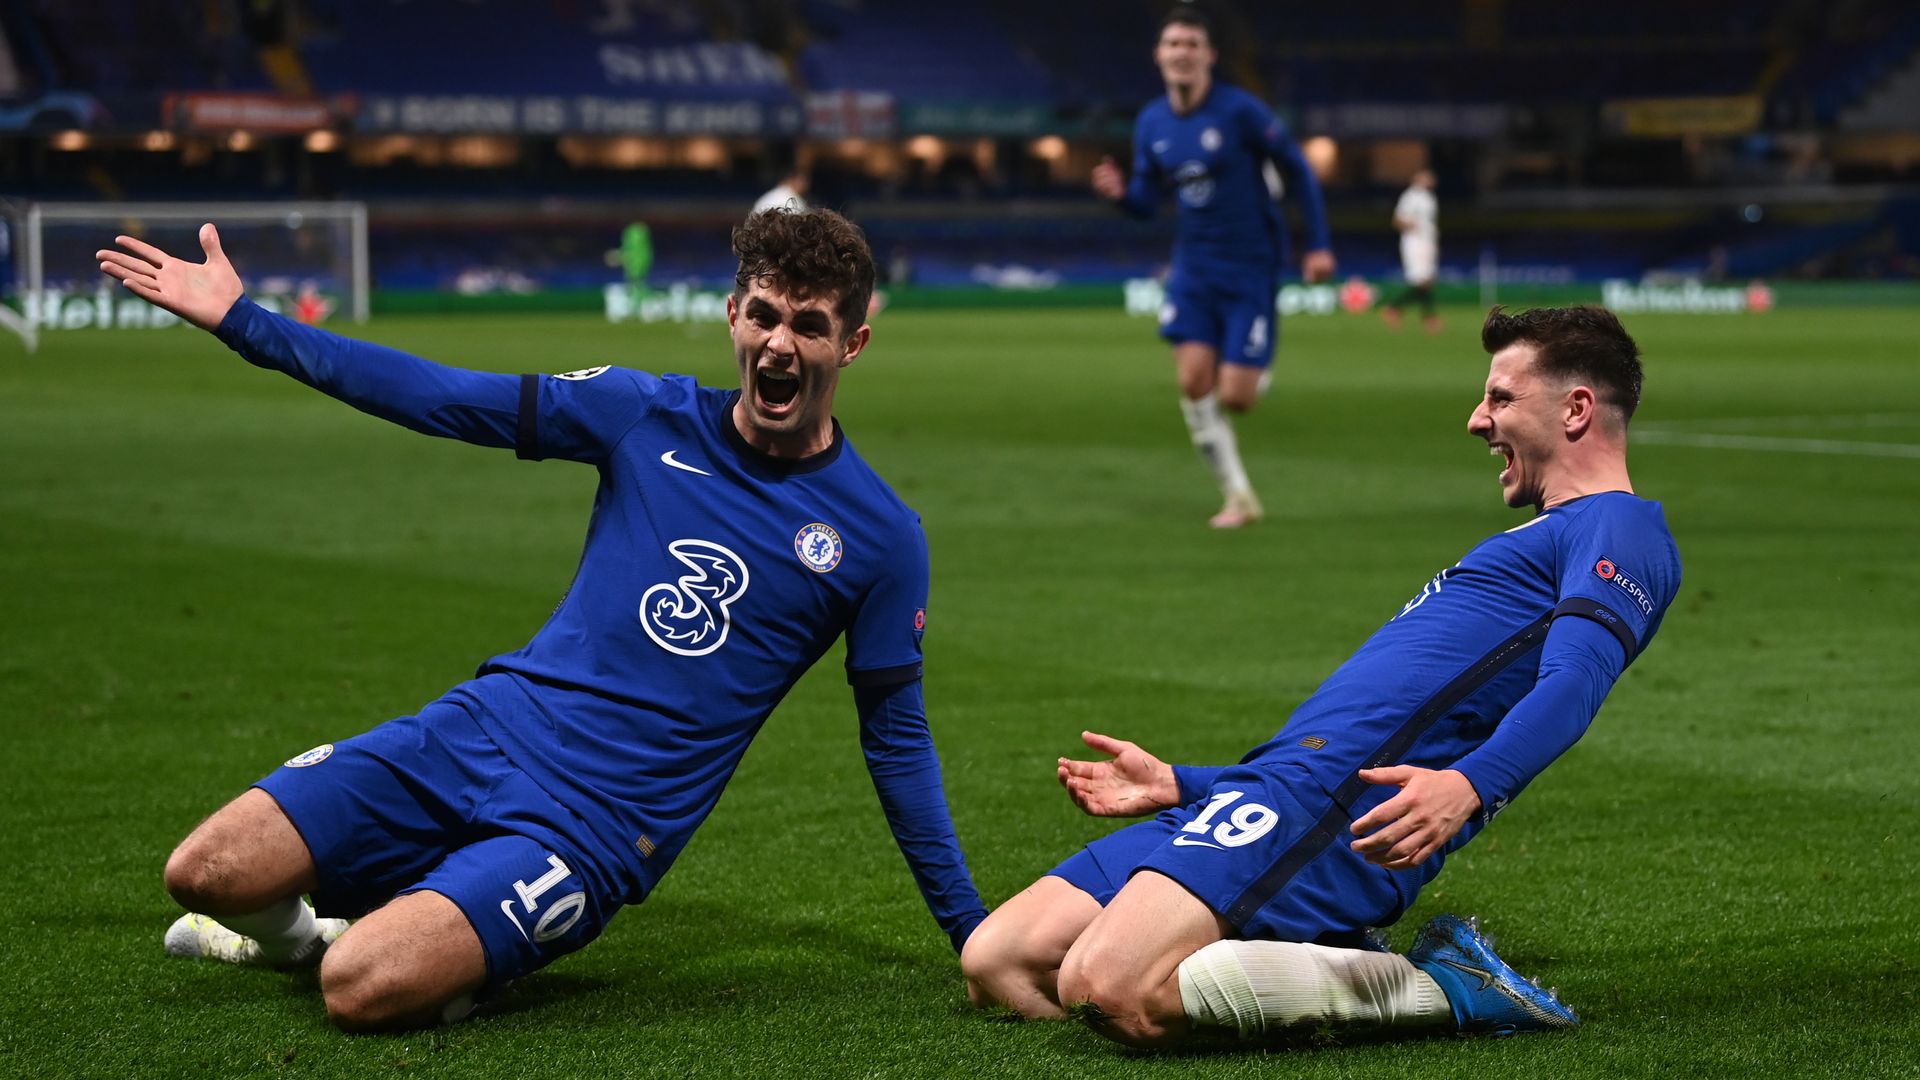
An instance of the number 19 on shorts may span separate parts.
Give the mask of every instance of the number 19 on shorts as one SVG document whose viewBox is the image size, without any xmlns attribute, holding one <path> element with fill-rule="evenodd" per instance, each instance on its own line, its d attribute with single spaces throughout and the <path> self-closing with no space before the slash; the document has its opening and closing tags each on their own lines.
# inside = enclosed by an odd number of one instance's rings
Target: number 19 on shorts
<svg viewBox="0 0 1920 1080">
<path fill-rule="evenodd" d="M 1182 834 L 1212 834 L 1211 839 L 1223 847 L 1240 847 L 1259 839 L 1272 829 L 1280 817 L 1275 810 L 1263 805 L 1249 802 L 1236 805 L 1224 821 L 1214 825 L 1215 817 L 1242 798 L 1244 791 L 1222 791 L 1214 794 L 1205 808 L 1194 820 L 1182 826 Z"/>
</svg>

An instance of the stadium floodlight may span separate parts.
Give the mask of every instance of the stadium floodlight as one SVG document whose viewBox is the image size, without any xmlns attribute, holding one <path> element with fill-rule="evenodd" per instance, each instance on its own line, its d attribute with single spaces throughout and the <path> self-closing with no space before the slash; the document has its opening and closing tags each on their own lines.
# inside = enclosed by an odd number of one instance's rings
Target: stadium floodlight
<svg viewBox="0 0 1920 1080">
<path fill-rule="evenodd" d="M 172 317 L 127 295 L 99 270 L 93 253 L 112 246 L 115 235 L 135 235 L 168 252 L 191 258 L 199 257 L 198 228 L 209 221 L 219 226 L 223 248 L 245 269 L 245 286 L 254 300 L 315 322 L 331 313 L 364 323 L 370 311 L 366 207 L 360 202 L 98 203 L 30 203 L 16 210 L 16 287 L 25 322 L 39 330 L 165 325 Z"/>
</svg>

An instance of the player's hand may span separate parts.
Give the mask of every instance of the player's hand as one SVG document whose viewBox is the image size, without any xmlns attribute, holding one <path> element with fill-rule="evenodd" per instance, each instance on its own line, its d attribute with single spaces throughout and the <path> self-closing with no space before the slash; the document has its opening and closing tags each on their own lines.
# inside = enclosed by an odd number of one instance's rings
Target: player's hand
<svg viewBox="0 0 1920 1080">
<path fill-rule="evenodd" d="M 1081 738 L 1092 749 L 1112 756 L 1105 761 L 1082 761 L 1059 757 L 1056 775 L 1076 805 L 1089 815 L 1118 817 L 1141 816 L 1179 804 L 1178 786 L 1171 767 L 1131 742 L 1084 730 Z"/>
<path fill-rule="evenodd" d="M 1126 179 L 1119 166 L 1111 156 L 1105 156 L 1094 168 L 1091 175 L 1091 186 L 1096 195 L 1110 201 L 1118 201 L 1124 197 L 1126 189 Z"/>
<path fill-rule="evenodd" d="M 137 295 L 203 329 L 213 331 L 244 292 L 239 275 L 221 249 L 217 229 L 210 223 L 202 225 L 198 237 L 208 260 L 201 264 L 176 258 L 136 238 L 124 235 L 115 237 L 115 242 L 122 250 L 105 249 L 95 252 L 101 271 L 118 280 Z"/>
<path fill-rule="evenodd" d="M 1316 249 L 1305 254 L 1302 261 L 1302 276 L 1308 283 L 1318 283 L 1332 280 L 1337 270 L 1337 265 L 1333 252 L 1328 249 Z"/>
<path fill-rule="evenodd" d="M 1406 765 L 1360 770 L 1359 777 L 1370 784 L 1399 786 L 1401 791 L 1354 822 L 1351 830 L 1357 838 L 1350 847 L 1370 862 L 1391 870 L 1412 869 L 1440 850 L 1481 806 L 1481 799 L 1466 776 L 1455 770 L 1433 770 Z"/>
</svg>

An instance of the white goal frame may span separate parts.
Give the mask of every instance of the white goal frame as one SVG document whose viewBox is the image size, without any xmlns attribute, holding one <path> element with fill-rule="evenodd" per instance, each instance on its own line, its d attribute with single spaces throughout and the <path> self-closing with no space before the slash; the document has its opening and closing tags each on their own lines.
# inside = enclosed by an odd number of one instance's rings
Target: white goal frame
<svg viewBox="0 0 1920 1080">
<path fill-rule="evenodd" d="M 368 321 L 370 306 L 370 280 L 367 243 L 367 208 L 363 202 L 288 201 L 284 202 L 66 202 L 28 203 L 21 217 L 23 228 L 17 244 L 20 292 L 29 312 L 37 312 L 44 287 L 43 227 L 50 223 L 70 223 L 135 218 L 172 223 L 276 224 L 296 215 L 306 221 L 346 223 L 348 234 L 349 314 L 356 324 Z"/>
</svg>

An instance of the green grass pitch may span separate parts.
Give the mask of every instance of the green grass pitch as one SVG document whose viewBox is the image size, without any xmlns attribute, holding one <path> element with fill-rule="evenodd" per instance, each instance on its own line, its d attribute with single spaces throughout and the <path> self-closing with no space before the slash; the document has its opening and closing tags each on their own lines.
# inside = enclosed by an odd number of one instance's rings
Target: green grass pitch
<svg viewBox="0 0 1920 1080">
<path fill-rule="evenodd" d="M 1453 863 L 1394 935 L 1445 909 L 1480 914 L 1516 967 L 1559 986 L 1588 1022 L 1575 1034 L 1509 1040 L 1311 1040 L 1149 1057 L 1121 1051 L 1075 1025 L 1002 1023 L 966 1008 L 955 961 L 904 872 L 862 768 L 850 696 L 831 657 L 775 713 L 718 809 L 661 888 L 590 948 L 529 979 L 467 1024 L 408 1036 L 346 1037 L 329 1028 L 310 979 L 163 958 L 160 933 L 177 913 L 159 885 L 165 853 L 198 819 L 287 756 L 413 710 L 535 630 L 569 581 L 589 507 L 593 471 L 414 436 L 246 364 L 197 331 L 51 333 L 36 356 L 0 339 L 0 806 L 0 1076 L 1147 1076 L 1692 1077 L 1920 1075 L 1920 734 L 1920 387 L 1920 312 L 1864 309 L 1626 318 L 1645 350 L 1649 379 L 1631 466 L 1641 492 L 1664 501 L 1686 563 L 1686 582 L 1657 642 L 1616 688 L 1591 733 Z M 1499 504 L 1496 461 L 1463 429 L 1485 373 L 1475 313 L 1460 308 L 1435 338 L 1349 317 L 1288 319 L 1274 393 L 1239 430 L 1271 520 L 1238 535 L 1203 528 L 1217 500 L 1180 424 L 1169 363 L 1148 322 L 1108 312 L 883 313 L 870 351 L 846 372 L 838 412 L 855 444 L 924 516 L 934 555 L 926 690 L 953 808 L 981 891 L 998 903 L 1107 826 L 1073 812 L 1050 772 L 1088 726 L 1133 738 L 1173 760 L 1230 760 L 1269 735 L 1302 697 L 1435 572 L 1523 515 Z M 560 371 L 608 362 L 734 379 L 723 329 L 503 316 L 380 320 L 362 332 L 386 343 L 475 368 Z"/>
</svg>

